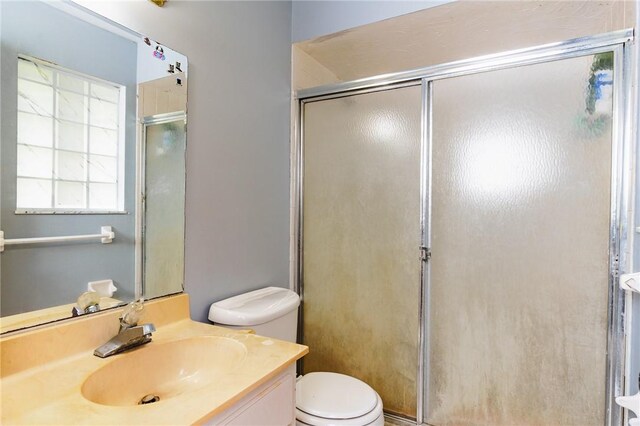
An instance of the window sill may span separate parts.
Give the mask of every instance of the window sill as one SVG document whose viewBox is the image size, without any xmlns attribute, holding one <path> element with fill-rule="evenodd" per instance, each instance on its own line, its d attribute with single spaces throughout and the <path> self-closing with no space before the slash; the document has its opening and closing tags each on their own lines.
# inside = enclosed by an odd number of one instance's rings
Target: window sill
<svg viewBox="0 0 640 426">
<path fill-rule="evenodd" d="M 130 213 L 127 211 L 87 211 L 79 210 L 75 211 L 71 210 L 62 210 L 40 209 L 18 209 L 14 211 L 16 215 L 127 215 Z"/>
</svg>

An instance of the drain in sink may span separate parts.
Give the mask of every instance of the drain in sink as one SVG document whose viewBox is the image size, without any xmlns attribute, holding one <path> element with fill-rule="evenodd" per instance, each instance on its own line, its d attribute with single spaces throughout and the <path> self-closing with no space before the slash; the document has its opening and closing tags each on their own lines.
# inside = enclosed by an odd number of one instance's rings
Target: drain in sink
<svg viewBox="0 0 640 426">
<path fill-rule="evenodd" d="M 137 403 L 140 405 L 149 404 L 157 402 L 161 399 L 160 398 L 158 395 L 148 394 L 141 398 L 141 400 Z"/>
</svg>

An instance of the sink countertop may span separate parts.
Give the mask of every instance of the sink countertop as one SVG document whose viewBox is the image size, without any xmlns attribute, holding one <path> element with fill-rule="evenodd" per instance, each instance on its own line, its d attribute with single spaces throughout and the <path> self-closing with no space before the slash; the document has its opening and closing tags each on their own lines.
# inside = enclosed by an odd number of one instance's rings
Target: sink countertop
<svg viewBox="0 0 640 426">
<path fill-rule="evenodd" d="M 2 317 L 0 317 L 0 333 L 5 333 L 40 324 L 50 322 L 66 319 L 72 317 L 72 309 L 77 305 L 73 303 L 64 305 L 47 308 L 39 310 Z M 100 310 L 112 308 L 126 303 L 118 299 L 107 297 L 100 297 Z"/>
<path fill-rule="evenodd" d="M 128 352 L 103 359 L 93 356 L 93 348 L 68 354 L 64 357 L 5 374 L 0 381 L 1 411 L 1 424 L 18 424 L 186 424 L 200 423 L 220 413 L 259 386 L 275 376 L 308 352 L 308 347 L 300 345 L 259 336 L 249 333 L 192 321 L 184 318 L 158 327 L 152 342 Z M 135 351 L 144 351 L 145 347 L 197 336 L 219 336 L 229 338 L 243 343 L 247 350 L 246 357 L 240 367 L 220 376 L 219 380 L 202 388 L 147 405 L 121 406 L 111 406 L 96 404 L 84 398 L 80 390 L 87 377 L 100 368 Z M 41 330 L 40 334 L 46 334 L 46 330 Z"/>
</svg>

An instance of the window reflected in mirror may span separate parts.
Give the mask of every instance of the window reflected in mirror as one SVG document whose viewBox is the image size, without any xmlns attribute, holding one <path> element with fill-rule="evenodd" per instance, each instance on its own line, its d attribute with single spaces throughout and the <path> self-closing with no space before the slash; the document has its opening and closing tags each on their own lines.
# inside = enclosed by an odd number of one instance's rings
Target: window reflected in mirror
<svg viewBox="0 0 640 426">
<path fill-rule="evenodd" d="M 18 58 L 17 173 L 16 210 L 25 213 L 52 212 L 87 212 L 124 211 L 124 142 L 123 127 L 125 108 L 125 87 L 53 65 L 42 60 L 23 56 Z"/>
</svg>

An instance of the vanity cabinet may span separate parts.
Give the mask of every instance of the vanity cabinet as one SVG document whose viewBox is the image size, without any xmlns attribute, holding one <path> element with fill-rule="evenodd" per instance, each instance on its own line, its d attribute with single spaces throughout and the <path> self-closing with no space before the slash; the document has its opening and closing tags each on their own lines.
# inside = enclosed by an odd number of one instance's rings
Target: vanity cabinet
<svg viewBox="0 0 640 426">
<path fill-rule="evenodd" d="M 272 426 L 295 425 L 295 363 L 292 363 L 285 371 L 248 394 L 239 401 L 223 412 L 205 421 L 204 425 L 225 425 L 246 426 L 251 425 Z"/>
</svg>

